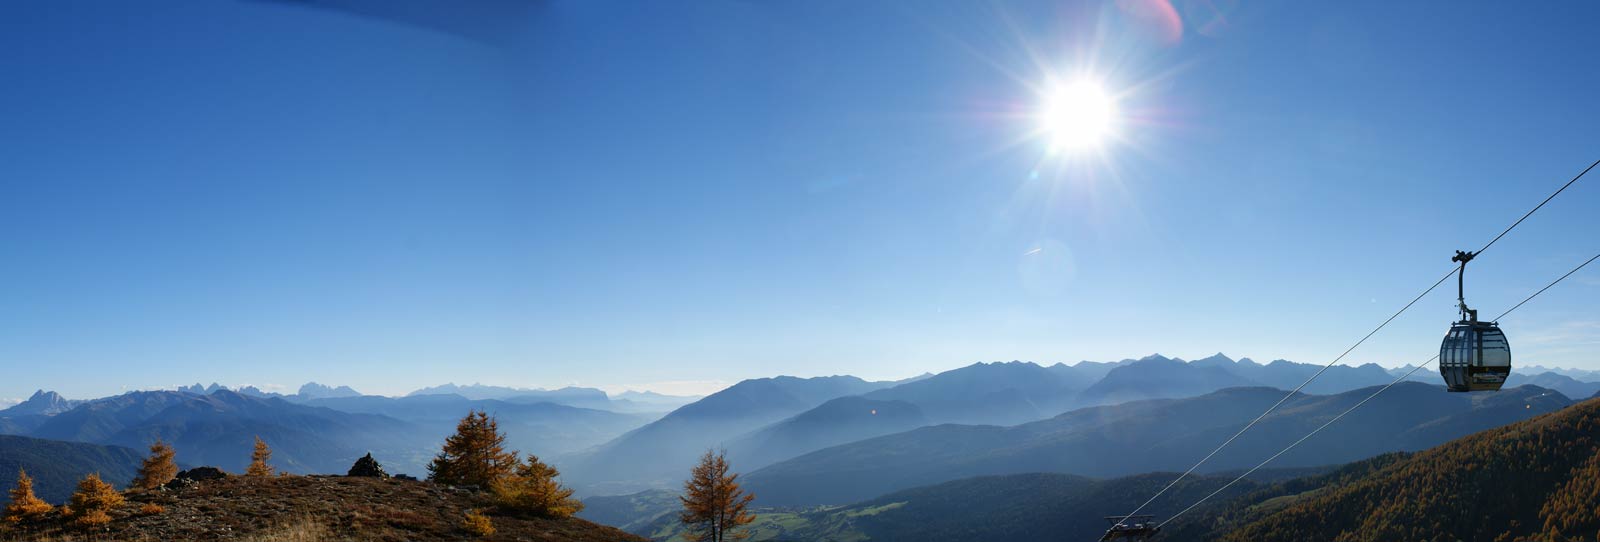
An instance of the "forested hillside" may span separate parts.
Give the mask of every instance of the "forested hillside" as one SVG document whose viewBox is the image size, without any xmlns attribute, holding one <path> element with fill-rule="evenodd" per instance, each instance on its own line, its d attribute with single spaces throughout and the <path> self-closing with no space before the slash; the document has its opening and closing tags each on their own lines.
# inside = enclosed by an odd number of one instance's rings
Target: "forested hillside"
<svg viewBox="0 0 1600 542">
<path fill-rule="evenodd" d="M 1229 541 L 1337 540 L 1343 542 L 1373 542 L 1403 540 L 1502 540 L 1507 541 L 1594 540 L 1600 528 L 1600 408 L 1600 400 L 1590 400 L 1560 411 L 1473 435 L 1421 452 L 1362 478 L 1303 497 L 1275 513 L 1247 523 L 1227 535 Z"/>
<path fill-rule="evenodd" d="M 134 476 L 142 455 L 141 451 L 123 447 L 48 440 L 0 434 L 0 503 L 9 501 L 6 493 L 15 486 L 19 469 L 26 470 L 34 480 L 35 491 L 38 496 L 54 504 L 64 503 L 77 483 L 85 474 L 98 472 L 106 481 L 122 486 Z"/>
</svg>

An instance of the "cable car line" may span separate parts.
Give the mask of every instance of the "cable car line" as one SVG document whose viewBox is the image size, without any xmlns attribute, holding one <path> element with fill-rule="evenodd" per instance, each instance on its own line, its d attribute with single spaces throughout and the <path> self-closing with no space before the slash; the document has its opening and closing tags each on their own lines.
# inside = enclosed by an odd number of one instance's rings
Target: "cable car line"
<svg viewBox="0 0 1600 542">
<path fill-rule="evenodd" d="M 1151 503 L 1188 476 L 1268 415 L 1374 335 L 1453 275 L 1464 270 L 1464 262 L 1462 267 L 1452 269 L 1424 291 L 1331 361 L 1226 440 L 1211 452 L 1148 499 L 1125 517 L 1135 517 Z M 1597 159 L 1505 229 L 1472 255 L 1476 256 L 1491 247 L 1540 209 L 1600 164 L 1600 159 Z"/>
<path fill-rule="evenodd" d="M 1503 313 L 1494 320 L 1498 320 L 1513 311 L 1520 307 L 1527 302 L 1583 268 L 1597 259 L 1600 259 L 1600 253 L 1596 255 L 1568 272 L 1562 276 L 1525 299 Z"/>
<path fill-rule="evenodd" d="M 1600 164 L 1600 160 L 1597 160 L 1558 189 L 1498 235 L 1482 248 L 1473 254 L 1480 254 L 1485 250 L 1492 246 L 1503 237 L 1546 204 Z"/>
<path fill-rule="evenodd" d="M 1446 274 L 1358 341 L 1287 394 L 1243 427 L 1202 459 L 1156 493 L 1127 516 L 1137 516 L 1143 509 L 1229 445 L 1297 393 L 1371 337 L 1452 276 L 1457 273 L 1457 269 L 1453 268 Z"/>
<path fill-rule="evenodd" d="M 1418 370 L 1439 359 L 1440 355 L 1436 355 L 1426 361 L 1417 365 L 1359 402 L 1339 414 L 1281 450 L 1188 507 L 1173 515 L 1157 525 L 1157 530 L 1235 484 L 1303 442 L 1398 383 L 1408 378 Z M 1600 252 L 1497 316 L 1494 320 L 1498 321 L 1591 263 L 1600 258 Z"/>
</svg>

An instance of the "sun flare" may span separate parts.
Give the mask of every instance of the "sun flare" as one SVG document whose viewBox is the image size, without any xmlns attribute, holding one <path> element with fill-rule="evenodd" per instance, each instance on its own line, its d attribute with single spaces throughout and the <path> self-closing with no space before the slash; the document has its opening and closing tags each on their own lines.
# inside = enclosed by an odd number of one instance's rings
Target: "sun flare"
<svg viewBox="0 0 1600 542">
<path fill-rule="evenodd" d="M 1056 87 L 1048 94 L 1040 116 L 1041 129 L 1049 139 L 1052 151 L 1081 149 L 1098 147 L 1112 134 L 1115 128 L 1117 113 L 1116 101 L 1100 85 L 1090 81 L 1083 80 Z"/>
</svg>

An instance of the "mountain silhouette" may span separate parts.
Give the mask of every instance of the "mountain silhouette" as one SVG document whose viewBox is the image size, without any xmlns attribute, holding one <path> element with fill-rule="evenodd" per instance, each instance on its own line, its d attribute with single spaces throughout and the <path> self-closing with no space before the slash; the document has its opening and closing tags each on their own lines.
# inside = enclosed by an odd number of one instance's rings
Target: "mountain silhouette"
<svg viewBox="0 0 1600 542">
<path fill-rule="evenodd" d="M 1569 376 L 1550 371 L 1533 374 L 1513 372 L 1504 385 L 1510 387 L 1525 385 L 1533 385 L 1554 390 L 1573 398 L 1586 398 L 1594 395 L 1600 391 L 1600 382 L 1589 382 L 1581 381 Z"/>
<path fill-rule="evenodd" d="M 343 386 L 333 387 L 313 382 L 309 382 L 300 387 L 297 394 L 300 400 L 304 400 L 347 397 L 354 397 L 362 395 L 362 394 L 348 386 Z"/>
<path fill-rule="evenodd" d="M 744 479 L 762 504 L 789 506 L 850 503 L 902 489 L 973 476 L 1035 472 L 1055 472 L 1094 476 L 1117 476 L 1161 470 L 1184 470 L 1285 394 L 1282 390 L 1256 387 L 1227 389 L 1193 398 L 1152 400 L 1080 409 L 1050 419 L 1010 427 L 955 425 L 932 426 L 823 449 L 750 472 Z M 1402 382 L 1320 434 L 1314 445 L 1299 447 L 1274 463 L 1281 467 L 1312 466 L 1341 463 L 1389 451 L 1423 449 L 1463 435 L 1562 408 L 1571 402 L 1559 393 L 1531 386 L 1508 389 L 1487 397 L 1445 393 L 1440 386 Z M 1371 388 L 1326 396 L 1299 394 L 1210 461 L 1200 472 L 1248 467 L 1375 391 Z"/>
<path fill-rule="evenodd" d="M 411 392 L 406 396 L 441 395 L 456 395 L 475 400 L 495 399 L 516 402 L 546 402 L 586 408 L 607 409 L 610 400 L 605 392 L 596 388 L 567 387 L 551 390 L 506 387 L 477 384 L 462 385 L 450 384 L 424 388 Z"/>
<path fill-rule="evenodd" d="M 806 452 L 877 436 L 904 431 L 927 425 L 929 420 L 918 406 L 904 401 L 889 401 L 869 399 L 860 395 L 833 399 L 817 407 L 732 440 L 727 445 L 729 457 L 743 468 L 752 469 L 796 456 Z"/>
<path fill-rule="evenodd" d="M 26 400 L 5 409 L 0 409 L 0 418 L 34 416 L 50 416 L 69 410 L 82 403 L 82 401 L 67 400 L 53 391 L 38 390 Z"/>
<path fill-rule="evenodd" d="M 175 446 L 178 462 L 211 465 L 239 471 L 248 463 L 251 446 L 258 435 L 274 449 L 274 466 L 294 473 L 337 472 L 368 451 L 387 451 L 406 458 L 433 445 L 418 439 L 415 427 L 390 417 L 366 414 L 356 414 L 297 404 L 278 398 L 257 398 L 221 389 L 205 396 L 175 391 L 141 391 L 87 402 L 71 410 L 50 417 L 26 435 L 37 438 L 115 445 L 141 449 L 159 438 Z M 419 472 L 422 457 L 413 457 L 409 462 L 398 462 L 412 472 Z"/>
<path fill-rule="evenodd" d="M 1083 405 L 1117 404 L 1137 400 L 1195 396 L 1230 387 L 1261 385 L 1222 366 L 1189 363 L 1157 354 L 1113 368 L 1100 380 L 1089 386 L 1078 396 L 1077 403 Z"/>
<path fill-rule="evenodd" d="M 619 437 L 584 454 L 563 459 L 560 463 L 565 480 L 594 494 L 621 494 L 647 488 L 673 486 L 686 475 L 698 456 L 711 448 L 724 446 L 733 438 L 812 408 L 834 398 L 861 394 L 890 385 L 886 382 L 870 382 L 851 376 L 804 378 L 781 377 L 746 380 L 673 411 L 662 418 Z"/>
<path fill-rule="evenodd" d="M 625 414 L 544 402 L 526 404 L 499 400 L 473 400 L 457 395 L 445 395 L 417 395 L 401 397 L 363 396 L 320 399 L 304 402 L 306 406 L 323 407 L 343 412 L 382 415 L 409 423 L 419 435 L 425 435 L 433 446 L 455 431 L 456 425 L 467 412 L 478 410 L 495 416 L 501 430 L 506 434 L 508 448 L 547 457 L 579 451 L 603 443 L 651 421 L 646 415 Z"/>
<path fill-rule="evenodd" d="M 1030 362 L 979 363 L 866 394 L 867 399 L 905 402 L 918 406 L 932 423 L 1014 424 L 1045 418 L 1062 412 L 1071 406 L 1077 394 L 1094 383 L 1071 370 L 1046 368 Z"/>
</svg>

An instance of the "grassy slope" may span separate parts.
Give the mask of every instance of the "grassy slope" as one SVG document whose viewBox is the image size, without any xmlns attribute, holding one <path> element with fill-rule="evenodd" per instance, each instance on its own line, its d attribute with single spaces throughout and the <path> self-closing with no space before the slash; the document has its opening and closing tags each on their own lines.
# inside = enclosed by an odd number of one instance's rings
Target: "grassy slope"
<svg viewBox="0 0 1600 542">
<path fill-rule="evenodd" d="M 257 479 L 235 477 L 202 483 L 197 487 L 173 491 L 129 493 L 127 503 L 113 513 L 114 520 L 105 531 L 90 533 L 68 527 L 57 518 L 23 533 L 14 531 L 0 537 L 6 540 L 32 540 L 48 537 L 58 540 L 230 540 L 271 539 L 286 531 L 320 532 L 314 540 L 398 541 L 413 540 L 517 540 L 599 542 L 643 541 L 638 537 L 580 519 L 523 519 L 490 514 L 497 533 L 484 539 L 464 532 L 460 527 L 467 510 L 485 506 L 476 495 L 425 482 L 358 478 L 286 476 Z M 159 514 L 143 515 L 138 512 L 144 503 L 157 503 L 166 509 Z"/>
</svg>

